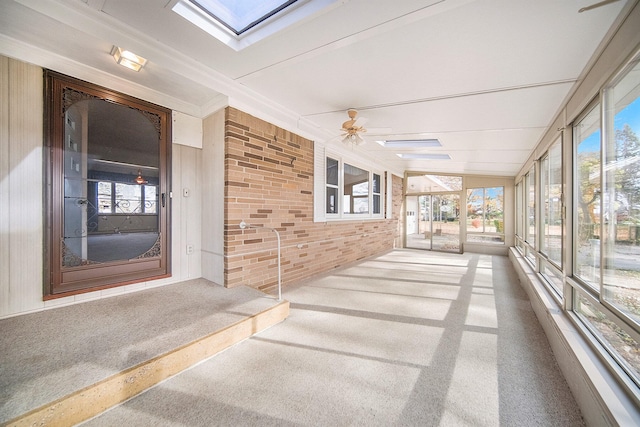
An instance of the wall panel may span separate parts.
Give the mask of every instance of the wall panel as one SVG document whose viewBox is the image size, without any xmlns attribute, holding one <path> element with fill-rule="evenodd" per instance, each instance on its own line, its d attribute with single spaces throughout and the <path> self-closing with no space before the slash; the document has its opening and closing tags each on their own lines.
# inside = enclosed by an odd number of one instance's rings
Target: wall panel
<svg viewBox="0 0 640 427">
<path fill-rule="evenodd" d="M 172 229 L 173 233 L 172 244 L 172 275 L 174 280 L 178 278 L 182 280 L 201 277 L 201 234 L 202 190 L 200 185 L 201 165 L 201 154 L 202 150 L 182 145 L 173 144 L 172 214 L 173 222 Z"/>
<path fill-rule="evenodd" d="M 32 310 L 42 307 L 43 204 L 42 199 L 43 166 L 42 162 L 43 114 L 43 80 L 41 68 L 7 58 L 2 58 L 1 67 L 0 121 L 2 130 L 0 137 L 0 198 L 0 252 L 0 317 L 9 313 Z"/>
</svg>

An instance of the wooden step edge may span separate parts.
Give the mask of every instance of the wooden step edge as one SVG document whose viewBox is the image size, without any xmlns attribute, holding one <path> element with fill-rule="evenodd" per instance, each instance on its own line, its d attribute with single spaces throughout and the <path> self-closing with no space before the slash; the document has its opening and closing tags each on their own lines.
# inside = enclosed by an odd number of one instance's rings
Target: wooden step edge
<svg viewBox="0 0 640 427">
<path fill-rule="evenodd" d="M 186 369 L 255 334 L 286 319 L 289 314 L 289 301 L 282 301 L 275 306 L 258 313 L 192 342 L 172 350 L 68 395 L 9 421 L 5 426 L 72 426 L 96 416 L 110 408 L 119 404 L 139 394 L 162 381 L 179 373 Z"/>
</svg>

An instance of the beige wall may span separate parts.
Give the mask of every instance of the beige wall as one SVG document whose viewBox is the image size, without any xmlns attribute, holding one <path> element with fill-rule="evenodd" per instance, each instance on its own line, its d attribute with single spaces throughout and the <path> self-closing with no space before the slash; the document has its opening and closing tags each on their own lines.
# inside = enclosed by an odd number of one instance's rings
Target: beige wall
<svg viewBox="0 0 640 427">
<path fill-rule="evenodd" d="M 228 108 L 226 120 L 225 183 L 225 286 L 246 285 L 270 292 L 277 284 L 277 243 L 275 233 L 268 230 L 241 230 L 238 225 L 242 219 L 249 223 L 278 229 L 281 237 L 282 286 L 300 281 L 313 275 L 392 249 L 399 236 L 399 209 L 393 208 L 393 219 L 314 222 L 313 190 L 314 164 L 314 151 L 313 142 L 233 108 Z"/>
<path fill-rule="evenodd" d="M 207 279 L 219 284 L 224 284 L 224 194 L 225 180 L 224 166 L 225 144 L 225 108 L 203 119 L 202 175 L 201 188 L 203 197 L 202 222 L 202 276 Z"/>
<path fill-rule="evenodd" d="M 0 56 L 0 316 L 42 308 L 43 234 L 42 202 L 43 140 L 43 76 L 40 68 Z"/>
<path fill-rule="evenodd" d="M 39 67 L 0 56 L 0 318 L 44 309 L 175 282 L 201 276 L 201 227 L 202 198 L 200 181 L 201 177 L 201 150 L 173 143 L 172 172 L 172 277 L 165 279 L 140 283 L 47 301 L 43 301 L 43 140 L 43 70 Z M 187 244 L 194 246 L 194 253 L 188 256 L 186 249 Z M 190 188 L 189 197 L 182 197 L 182 188 Z"/>
</svg>

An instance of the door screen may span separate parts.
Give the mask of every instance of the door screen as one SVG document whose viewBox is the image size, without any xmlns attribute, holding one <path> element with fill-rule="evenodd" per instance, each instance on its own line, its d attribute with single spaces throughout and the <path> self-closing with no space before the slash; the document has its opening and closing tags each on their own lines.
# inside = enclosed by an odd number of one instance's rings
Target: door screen
<svg viewBox="0 0 640 427">
<path fill-rule="evenodd" d="M 48 224 L 48 282 L 46 286 L 49 295 L 61 295 L 169 275 L 168 183 L 170 111 L 84 82 L 47 72 L 49 149 Z"/>
</svg>

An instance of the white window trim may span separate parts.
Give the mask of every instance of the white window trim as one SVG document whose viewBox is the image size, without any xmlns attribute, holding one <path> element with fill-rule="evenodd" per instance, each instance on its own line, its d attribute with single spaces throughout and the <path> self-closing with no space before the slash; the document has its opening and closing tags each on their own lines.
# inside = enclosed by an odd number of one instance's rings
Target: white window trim
<svg viewBox="0 0 640 427">
<path fill-rule="evenodd" d="M 322 222 L 358 220 L 377 220 L 384 219 L 388 200 L 385 196 L 385 191 L 387 184 L 385 180 L 385 171 L 363 162 L 328 149 L 321 144 L 315 142 L 314 147 L 314 222 Z M 362 169 L 368 171 L 369 175 L 369 214 L 347 214 L 343 213 L 343 199 L 344 183 L 343 179 L 345 163 Z M 338 213 L 334 214 L 330 214 L 326 213 L 326 157 L 331 157 L 339 162 L 339 179 L 338 186 L 339 190 L 338 203 Z M 373 214 L 373 174 L 379 175 L 380 179 L 380 192 L 378 193 L 380 197 L 380 213 Z"/>
</svg>

